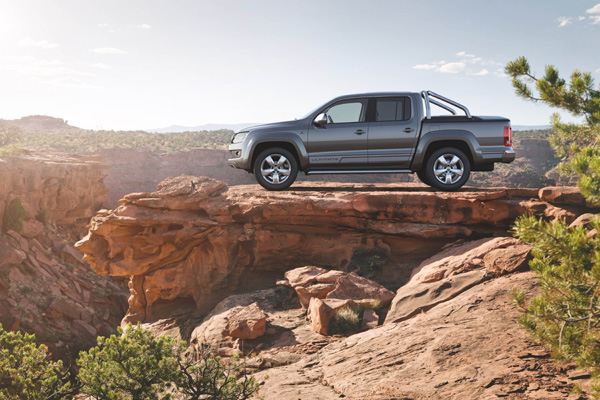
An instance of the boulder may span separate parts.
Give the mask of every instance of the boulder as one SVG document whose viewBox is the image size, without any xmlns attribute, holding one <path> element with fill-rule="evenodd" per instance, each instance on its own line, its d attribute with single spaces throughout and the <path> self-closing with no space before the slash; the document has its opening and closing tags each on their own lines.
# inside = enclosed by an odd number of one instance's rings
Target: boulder
<svg viewBox="0 0 600 400">
<path fill-rule="evenodd" d="M 475 270 L 464 273 L 439 280 L 434 282 L 420 283 L 411 283 L 398 289 L 397 293 L 393 300 L 385 320 L 385 324 L 401 322 L 418 314 L 429 310 L 435 306 L 450 300 L 466 290 L 486 280 L 489 276 L 486 270 Z"/>
<path fill-rule="evenodd" d="M 547 187 L 540 189 L 538 195 L 541 200 L 554 204 L 567 205 L 585 206 L 586 202 L 584 197 L 578 187 L 553 186 L 555 187 Z"/>
<path fill-rule="evenodd" d="M 311 322 L 311 327 L 313 331 L 323 335 L 327 335 L 330 334 L 330 323 L 333 318 L 340 309 L 351 306 L 355 304 L 352 300 L 348 299 L 344 300 L 338 299 L 326 299 L 322 300 L 317 298 L 311 298 L 308 309 L 307 314 Z"/>
<path fill-rule="evenodd" d="M 376 310 L 370 309 L 366 309 L 363 313 L 361 325 L 361 330 L 366 330 L 370 329 L 375 328 L 379 325 L 379 317 L 375 311 Z"/>
<path fill-rule="evenodd" d="M 313 266 L 306 266 L 304 267 L 297 268 L 287 271 L 286 271 L 284 275 L 288 282 L 291 287 L 304 286 L 317 280 L 316 277 L 320 275 L 324 274 L 328 272 L 326 269 Z"/>
<path fill-rule="evenodd" d="M 375 303 L 379 306 L 386 307 L 394 297 L 394 293 L 384 287 L 376 282 L 360 276 L 353 272 L 337 279 L 335 289 L 330 292 L 326 295 L 326 299 L 350 300 L 359 305 L 370 305 Z"/>
<path fill-rule="evenodd" d="M 254 339 L 263 335 L 266 329 L 266 315 L 260 308 L 257 302 L 256 302 L 248 306 L 234 309 L 226 316 L 227 321 L 223 330 L 223 335 L 241 339 Z"/>
<path fill-rule="evenodd" d="M 586 226 L 594 220 L 596 219 L 596 214 L 590 213 L 585 213 L 576 218 L 569 226 L 570 227 L 574 227 L 582 225 Z"/>
<path fill-rule="evenodd" d="M 528 259 L 531 247 L 522 243 L 518 239 L 507 237 L 498 237 L 496 238 L 487 238 L 452 246 L 424 261 L 412 271 L 410 283 L 427 283 L 434 282 L 473 270 L 485 268 L 495 275 L 499 275 L 517 270 L 525 265 Z"/>
<path fill-rule="evenodd" d="M 25 219 L 22 223 L 21 235 L 28 238 L 34 238 L 38 236 L 44 232 L 44 225 L 40 222 L 36 220 L 32 219 Z"/>
<path fill-rule="evenodd" d="M 0 267 L 7 265 L 14 264 L 18 264 L 22 262 L 27 256 L 21 251 L 15 249 L 9 245 L 5 244 L 0 241 Z"/>
</svg>

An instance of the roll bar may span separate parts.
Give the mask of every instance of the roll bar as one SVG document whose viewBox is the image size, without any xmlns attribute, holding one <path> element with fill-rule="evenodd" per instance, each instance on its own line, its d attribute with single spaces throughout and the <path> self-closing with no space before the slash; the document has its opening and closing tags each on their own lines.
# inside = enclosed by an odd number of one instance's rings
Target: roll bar
<svg viewBox="0 0 600 400">
<path fill-rule="evenodd" d="M 456 111 L 447 105 L 432 98 L 436 98 L 444 102 L 461 109 L 465 114 L 468 118 L 472 118 L 471 114 L 467 107 L 459 103 L 445 97 L 429 90 L 425 90 L 421 92 L 421 96 L 424 100 L 426 111 L 426 118 L 431 120 L 431 109 L 430 104 L 433 104 L 442 108 L 448 111 L 454 115 L 456 115 Z"/>
</svg>

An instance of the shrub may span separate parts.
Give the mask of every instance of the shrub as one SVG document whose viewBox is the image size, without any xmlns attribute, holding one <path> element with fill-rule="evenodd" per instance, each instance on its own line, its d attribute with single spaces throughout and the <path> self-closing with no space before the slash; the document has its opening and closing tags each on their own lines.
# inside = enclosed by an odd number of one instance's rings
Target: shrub
<svg viewBox="0 0 600 400">
<path fill-rule="evenodd" d="M 81 384 L 81 392 L 99 400 L 126 399 L 141 400 L 167 399 L 171 397 L 168 392 L 172 382 L 176 380 L 177 368 L 177 357 L 180 352 L 174 339 L 166 337 L 155 339 L 150 331 L 141 329 L 139 324 L 135 329 L 129 324 L 125 331 L 118 327 L 118 335 L 112 335 L 108 338 L 98 337 L 98 346 L 91 349 L 87 352 L 81 352 L 77 362 L 80 368 L 79 377 Z"/>
<path fill-rule="evenodd" d="M 19 198 L 14 198 L 9 204 L 5 211 L 3 221 L 3 225 L 5 230 L 13 230 L 20 233 L 22 229 L 22 222 L 26 215 L 26 212 Z"/>
<path fill-rule="evenodd" d="M 68 380 L 69 374 L 63 370 L 62 361 L 53 362 L 49 360 L 46 345 L 37 346 L 35 342 L 35 336 L 18 332 L 6 332 L 0 324 L 0 398 L 10 400 L 56 400 L 72 397 L 72 391 Z"/>
<path fill-rule="evenodd" d="M 341 308 L 332 319 L 330 325 L 331 326 L 330 330 L 332 334 L 344 334 L 342 335 L 353 333 L 359 330 L 361 325 L 362 313 L 363 310 L 362 307 L 356 306 L 346 306 L 348 307 Z"/>
<path fill-rule="evenodd" d="M 258 392 L 259 385 L 254 379 L 247 376 L 245 365 L 239 361 L 239 357 L 235 356 L 232 360 L 225 362 L 219 357 L 215 357 L 209 350 L 203 348 L 198 356 L 199 360 L 195 362 L 188 357 L 179 358 L 179 375 L 177 383 L 180 393 L 184 394 L 186 399 L 193 400 L 205 399 L 210 400 L 246 400 Z"/>
<path fill-rule="evenodd" d="M 3 147 L 0 147 L 0 158 L 5 157 L 16 156 L 25 154 L 25 151 L 19 146 L 14 144 L 10 144 Z"/>
<path fill-rule="evenodd" d="M 81 352 L 77 363 L 80 367 L 79 378 L 81 385 L 81 392 L 97 400 L 110 400 L 121 399 L 134 400 L 169 399 L 173 397 L 194 400 L 246 400 L 258 391 L 258 385 L 254 379 L 247 376 L 245 366 L 238 358 L 225 362 L 208 351 L 201 351 L 198 361 L 194 361 L 190 355 L 185 353 L 185 347 L 183 343 L 167 337 L 154 338 L 150 331 L 141 329 L 139 323 L 135 329 L 129 324 L 125 330 L 118 328 L 119 335 L 113 335 L 108 338 L 98 337 L 98 346 L 86 352 Z"/>
</svg>

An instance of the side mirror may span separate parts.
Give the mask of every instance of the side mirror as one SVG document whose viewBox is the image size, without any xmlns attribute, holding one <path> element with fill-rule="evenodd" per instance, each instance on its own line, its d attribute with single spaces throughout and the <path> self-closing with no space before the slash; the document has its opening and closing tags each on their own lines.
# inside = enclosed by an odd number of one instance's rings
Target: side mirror
<svg viewBox="0 0 600 400">
<path fill-rule="evenodd" d="M 327 124 L 327 114 L 325 113 L 321 113 L 314 119 L 313 123 L 316 125 L 323 125 Z"/>
</svg>

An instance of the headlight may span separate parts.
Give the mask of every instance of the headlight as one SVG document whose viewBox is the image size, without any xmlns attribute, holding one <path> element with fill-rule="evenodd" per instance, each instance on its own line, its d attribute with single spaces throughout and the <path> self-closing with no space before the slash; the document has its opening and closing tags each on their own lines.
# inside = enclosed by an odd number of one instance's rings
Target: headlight
<svg viewBox="0 0 600 400">
<path fill-rule="evenodd" d="M 241 143 L 245 140 L 246 137 L 249 132 L 247 131 L 243 131 L 245 132 L 239 132 L 235 134 L 234 135 L 231 142 L 232 143 L 234 144 Z"/>
</svg>

